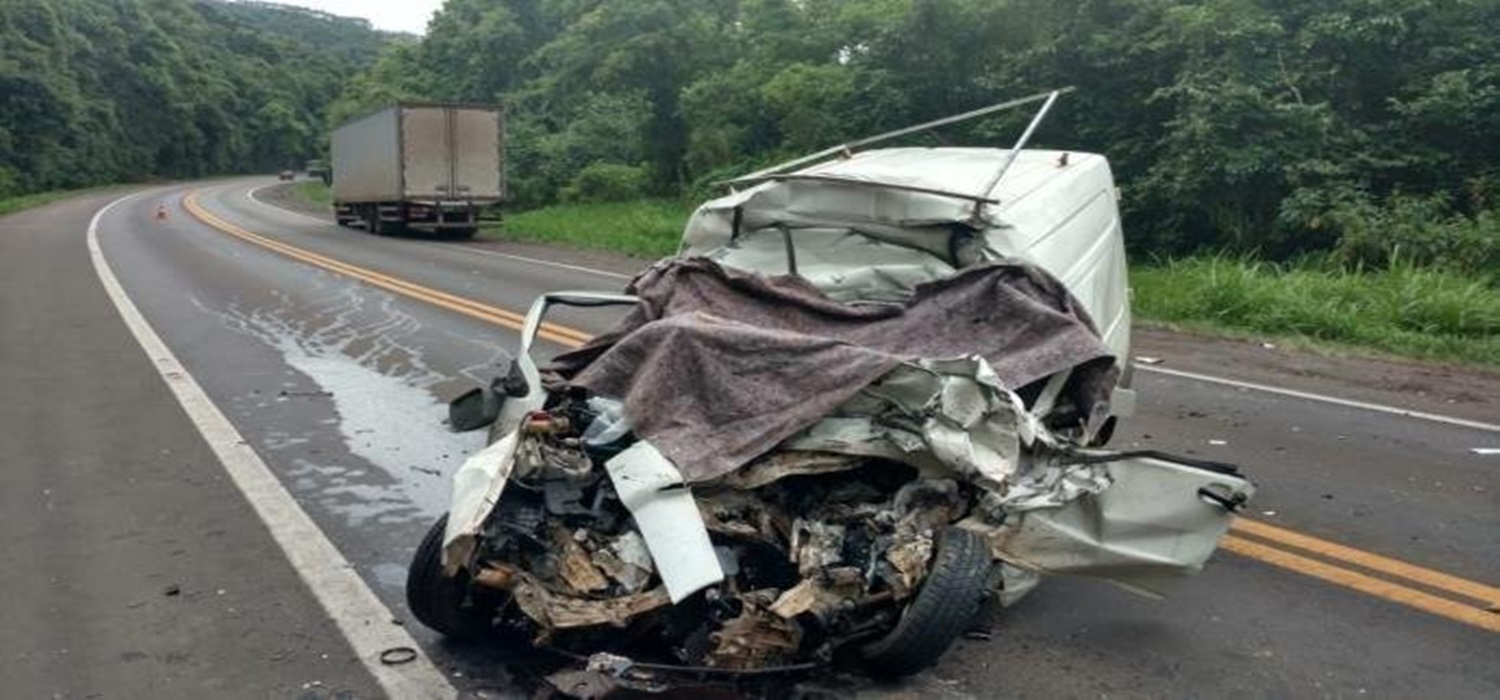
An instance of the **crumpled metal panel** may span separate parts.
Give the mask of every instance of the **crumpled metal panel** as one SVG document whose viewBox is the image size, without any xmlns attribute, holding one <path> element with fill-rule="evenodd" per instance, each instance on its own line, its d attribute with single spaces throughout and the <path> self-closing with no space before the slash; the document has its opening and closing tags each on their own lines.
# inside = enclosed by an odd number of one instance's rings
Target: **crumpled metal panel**
<svg viewBox="0 0 1500 700">
<path fill-rule="evenodd" d="M 976 479 L 989 488 L 1001 491 L 1020 465 L 1023 446 L 1052 441 L 1045 428 L 1025 410 L 1020 398 L 1002 385 L 985 360 L 976 357 L 957 360 L 925 360 L 904 364 L 871 385 L 831 416 L 788 442 L 785 447 L 858 455 L 887 457 L 917 466 L 942 468 Z"/>
<path fill-rule="evenodd" d="M 608 461 L 605 465 L 620 500 L 631 513 L 674 605 L 702 588 L 724 580 L 724 575 L 696 502 L 677 468 L 648 441 L 641 440 Z"/>
<path fill-rule="evenodd" d="M 1209 489 L 1222 498 L 1233 500 L 1253 496 L 1254 486 L 1245 478 L 1154 458 L 1127 458 L 1099 465 L 1107 470 L 1112 485 L 1096 493 L 1086 493 L 1059 506 L 1026 511 L 1001 528 L 994 537 L 996 553 L 1010 562 L 1047 573 L 1081 575 L 1107 579 L 1142 593 L 1164 595 L 1176 580 L 1199 572 L 1232 522 L 1233 515 L 1220 504 L 1199 496 L 1200 489 Z"/>
<path fill-rule="evenodd" d="M 451 576 L 471 560 L 476 546 L 476 537 L 488 517 L 498 503 L 515 463 L 514 457 L 520 440 L 520 430 L 513 430 L 502 438 L 467 459 L 453 476 L 453 492 L 449 514 L 445 530 L 442 560 L 446 575 Z"/>
</svg>

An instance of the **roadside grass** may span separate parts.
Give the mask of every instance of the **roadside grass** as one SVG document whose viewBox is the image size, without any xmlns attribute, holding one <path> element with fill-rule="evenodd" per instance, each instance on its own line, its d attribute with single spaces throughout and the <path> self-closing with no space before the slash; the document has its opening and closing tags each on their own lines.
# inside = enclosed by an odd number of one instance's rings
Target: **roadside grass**
<svg viewBox="0 0 1500 700">
<path fill-rule="evenodd" d="M 1131 267 L 1134 313 L 1137 320 L 1220 336 L 1270 340 L 1317 349 L 1370 354 L 1383 354 L 1492 367 L 1500 366 L 1500 276 L 1485 279 L 1397 262 L 1386 269 L 1355 271 L 1316 259 L 1281 264 L 1222 254 L 1138 262 Z M 677 200 L 648 200 L 635 202 L 561 205 L 510 214 L 503 225 L 484 231 L 487 237 L 559 244 L 579 248 L 608 250 L 651 259 L 674 254 L 691 205 Z"/>
<path fill-rule="evenodd" d="M 1425 359 L 1500 367 L 1500 290 L 1493 281 L 1396 262 L 1389 269 L 1352 271 L 1314 261 L 1278 265 L 1243 257 L 1221 255 L 1185 258 L 1131 267 L 1134 311 L 1138 318 L 1181 326 L 1188 329 L 1237 335 L 1261 334 Z"/>
<path fill-rule="evenodd" d="M 586 203 L 563 204 L 514 213 L 506 212 L 502 224 L 485 228 L 480 236 L 497 239 L 559 244 L 576 248 L 606 250 L 646 259 L 655 259 L 675 254 L 684 224 L 692 209 L 691 205 L 672 199 L 654 199 L 628 202 Z"/>
<path fill-rule="evenodd" d="M 111 189 L 111 186 L 102 186 L 68 190 L 59 190 L 35 193 L 0 200 L 0 216 L 2 216 L 80 195 Z"/>
<path fill-rule="evenodd" d="M 305 180 L 295 183 L 291 188 L 291 195 L 304 202 L 325 207 L 331 206 L 332 201 L 330 188 L 320 180 Z"/>
</svg>

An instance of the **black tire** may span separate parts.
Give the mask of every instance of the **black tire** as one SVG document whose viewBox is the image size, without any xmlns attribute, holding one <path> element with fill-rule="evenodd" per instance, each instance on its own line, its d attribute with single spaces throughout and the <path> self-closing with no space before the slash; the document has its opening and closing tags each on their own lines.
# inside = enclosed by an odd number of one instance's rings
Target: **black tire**
<svg viewBox="0 0 1500 700">
<path fill-rule="evenodd" d="M 1118 425 L 1118 417 L 1112 416 L 1105 421 L 1089 444 L 1090 447 L 1102 447 L 1108 444 L 1111 440 L 1115 432 Z"/>
<path fill-rule="evenodd" d="M 487 591 L 471 590 L 469 574 L 464 570 L 452 577 L 445 576 L 442 570 L 441 553 L 447 518 L 446 514 L 435 522 L 419 545 L 409 568 L 406 589 L 407 603 L 414 616 L 424 625 L 450 638 L 464 641 L 479 639 L 491 634 L 495 614 L 500 605 L 499 594 Z"/>
<path fill-rule="evenodd" d="M 939 538 L 934 559 L 928 575 L 897 625 L 889 634 L 860 648 L 857 655 L 870 674 L 882 677 L 896 677 L 914 674 L 934 664 L 973 623 L 988 592 L 990 573 L 995 564 L 988 542 L 979 533 L 951 526 Z"/>
</svg>

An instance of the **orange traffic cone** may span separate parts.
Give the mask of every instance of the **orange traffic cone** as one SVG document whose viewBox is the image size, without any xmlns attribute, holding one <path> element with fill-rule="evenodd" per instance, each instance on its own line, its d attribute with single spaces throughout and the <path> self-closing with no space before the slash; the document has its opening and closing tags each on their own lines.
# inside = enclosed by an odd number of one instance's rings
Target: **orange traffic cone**
<svg viewBox="0 0 1500 700">
<path fill-rule="evenodd" d="M 155 218 L 160 221 L 168 219 L 168 211 L 165 203 L 159 203 L 156 211 Z"/>
</svg>

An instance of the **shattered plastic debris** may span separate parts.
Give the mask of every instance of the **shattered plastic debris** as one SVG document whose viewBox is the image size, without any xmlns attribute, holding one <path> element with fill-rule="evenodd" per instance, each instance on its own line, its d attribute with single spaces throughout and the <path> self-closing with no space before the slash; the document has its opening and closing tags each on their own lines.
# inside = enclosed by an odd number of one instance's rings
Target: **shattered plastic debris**
<svg viewBox="0 0 1500 700">
<path fill-rule="evenodd" d="M 644 541 L 638 533 L 632 530 L 622 534 L 611 542 L 607 551 L 596 552 L 596 562 L 613 578 L 630 592 L 638 592 L 646 586 L 654 571 L 654 566 Z"/>
</svg>

